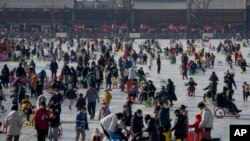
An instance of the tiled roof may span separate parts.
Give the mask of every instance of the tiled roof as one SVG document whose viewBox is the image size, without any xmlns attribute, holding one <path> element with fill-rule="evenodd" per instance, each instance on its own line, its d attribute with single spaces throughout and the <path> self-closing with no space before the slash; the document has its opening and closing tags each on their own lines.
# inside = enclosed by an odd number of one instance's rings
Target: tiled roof
<svg viewBox="0 0 250 141">
<path fill-rule="evenodd" d="M 53 5 L 57 8 L 61 9 L 65 7 L 69 8 L 73 8 L 74 6 L 74 0 L 6 0 L 4 2 L 5 4 L 5 8 L 51 8 L 52 5 Z M 55 4 L 52 4 L 53 2 Z"/>
</svg>

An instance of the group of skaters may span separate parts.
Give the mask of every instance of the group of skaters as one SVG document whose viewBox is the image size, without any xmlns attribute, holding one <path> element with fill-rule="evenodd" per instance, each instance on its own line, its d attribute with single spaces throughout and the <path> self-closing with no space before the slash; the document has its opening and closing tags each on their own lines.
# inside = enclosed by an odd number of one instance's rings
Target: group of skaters
<svg viewBox="0 0 250 141">
<path fill-rule="evenodd" d="M 158 93 L 153 81 L 148 79 L 149 72 L 146 72 L 138 64 L 143 65 L 147 64 L 149 71 L 152 70 L 152 61 L 155 59 L 157 63 L 157 73 L 160 74 L 162 59 L 169 58 L 171 64 L 176 63 L 176 57 L 181 54 L 181 73 L 183 77 L 190 80 L 185 84 L 188 88 L 188 95 L 194 95 L 196 86 L 198 85 L 192 77 L 188 78 L 188 75 L 195 75 L 200 69 L 203 73 L 208 69 L 214 69 L 215 55 L 209 52 L 205 52 L 203 48 L 198 51 L 195 45 L 195 40 L 187 41 L 188 49 L 186 53 L 181 42 L 177 40 L 172 40 L 169 47 L 162 50 L 159 43 L 155 40 L 146 40 L 143 44 L 139 46 L 139 53 L 134 48 L 132 39 L 111 38 L 106 41 L 102 40 L 90 40 L 70 39 L 66 42 L 62 39 L 32 39 L 13 40 L 5 38 L 1 41 L 14 49 L 15 53 L 7 55 L 15 60 L 19 60 L 18 68 L 9 69 L 6 63 L 1 71 L 0 104 L 0 111 L 5 112 L 6 108 L 2 105 L 2 101 L 6 101 L 5 94 L 6 90 L 11 90 L 11 111 L 7 116 L 6 120 L 2 122 L 3 127 L 7 128 L 7 137 L 6 141 L 18 141 L 21 132 L 22 126 L 31 125 L 37 130 L 37 141 L 45 141 L 47 137 L 52 141 L 57 141 L 61 131 L 61 123 L 62 103 L 68 98 L 68 107 L 71 111 L 75 100 L 77 112 L 75 119 L 75 140 L 77 141 L 81 138 L 82 141 L 86 141 L 86 135 L 85 131 L 89 129 L 88 119 L 92 120 L 96 119 L 100 120 L 101 129 L 96 128 L 91 137 L 91 141 L 111 140 L 126 141 L 130 139 L 134 141 L 161 141 L 170 140 L 172 131 L 176 141 L 184 141 L 188 136 L 189 128 L 194 128 L 195 136 L 195 141 L 205 140 L 211 140 L 211 130 L 213 127 L 213 114 L 210 109 L 206 106 L 208 97 L 217 106 L 228 108 L 230 112 L 239 114 L 241 112 L 233 102 L 233 96 L 234 92 L 233 87 L 237 88 L 234 79 L 233 61 L 227 56 L 239 53 L 236 62 L 241 61 L 240 66 L 243 66 L 239 55 L 240 51 L 234 44 L 228 43 L 230 40 L 220 44 L 218 48 L 223 48 L 229 68 L 225 74 L 223 92 L 217 93 L 218 78 L 214 71 L 209 79 L 210 82 L 204 90 L 207 90 L 203 99 L 197 106 L 202 112 L 196 115 L 196 120 L 194 124 L 189 124 L 188 111 L 187 106 L 183 105 L 174 111 L 176 118 L 173 125 L 171 123 L 170 110 L 177 99 L 174 82 L 169 78 Z M 121 113 L 113 113 L 109 107 L 112 103 L 112 92 L 115 87 L 127 93 L 127 97 Z M 45 60 L 49 59 L 49 68 L 51 76 L 47 75 L 46 70 L 36 71 L 37 63 L 32 60 L 36 57 L 41 60 Z M 142 109 L 138 109 L 132 114 L 132 107 L 136 108 L 136 104 L 144 104 L 149 107 L 153 107 L 154 111 L 150 114 L 143 115 Z M 245 82 L 243 86 L 243 100 L 247 101 L 250 86 Z M 101 102 L 101 106 L 98 117 L 96 117 L 96 104 Z M 123 55 L 117 60 L 115 59 L 117 52 L 123 52 Z M 45 90 L 52 94 L 47 101 L 45 94 Z M 78 93 L 78 89 L 86 88 L 86 93 Z M 104 88 L 103 100 L 100 99 L 101 88 Z M 63 51 L 62 46 L 67 42 L 67 51 Z M 59 70 L 59 63 L 63 61 L 63 67 Z M 36 104 L 32 104 L 31 98 L 37 100 Z M 76 67 L 70 66 L 71 63 L 77 63 Z M 96 58 L 97 53 L 101 53 L 100 57 Z M 71 50 L 72 46 L 76 46 L 75 50 Z M 194 60 L 189 59 L 194 56 Z M 57 46 L 54 41 L 58 42 Z M 145 137 L 145 133 L 149 133 Z"/>
</svg>

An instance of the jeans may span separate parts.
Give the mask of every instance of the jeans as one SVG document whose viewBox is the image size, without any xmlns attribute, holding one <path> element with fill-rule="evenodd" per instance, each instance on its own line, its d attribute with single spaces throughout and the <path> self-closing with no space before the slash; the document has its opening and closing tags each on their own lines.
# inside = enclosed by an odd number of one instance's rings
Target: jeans
<svg viewBox="0 0 250 141">
<path fill-rule="evenodd" d="M 48 133 L 47 129 L 43 130 L 39 129 L 37 129 L 37 141 L 45 141 L 46 138 Z"/>
<path fill-rule="evenodd" d="M 86 137 L 85 132 L 85 130 L 83 129 L 79 130 L 76 130 L 76 137 L 75 141 L 78 141 L 80 136 L 80 133 L 82 137 L 81 141 L 85 141 L 85 135 Z"/>
<path fill-rule="evenodd" d="M 101 82 L 101 80 L 97 79 L 96 82 L 96 88 L 99 93 Z"/>
<path fill-rule="evenodd" d="M 69 106 L 70 110 L 73 104 L 74 100 L 75 99 L 69 99 Z"/>
<path fill-rule="evenodd" d="M 7 138 L 6 141 L 15 141 L 19 141 L 19 134 L 18 136 L 8 135 L 7 134 Z M 13 140 L 13 139 L 14 139 L 15 140 Z"/>
<path fill-rule="evenodd" d="M 88 111 L 91 117 L 91 119 L 95 117 L 95 114 L 96 102 L 89 102 L 88 105 Z"/>
<path fill-rule="evenodd" d="M 26 120 L 29 121 L 30 121 L 30 119 L 31 111 L 29 110 L 25 110 L 24 112 L 26 116 Z"/>
<path fill-rule="evenodd" d="M 49 131 L 48 137 L 50 141 L 58 141 L 58 137 L 59 127 L 51 127 L 50 126 Z"/>
</svg>

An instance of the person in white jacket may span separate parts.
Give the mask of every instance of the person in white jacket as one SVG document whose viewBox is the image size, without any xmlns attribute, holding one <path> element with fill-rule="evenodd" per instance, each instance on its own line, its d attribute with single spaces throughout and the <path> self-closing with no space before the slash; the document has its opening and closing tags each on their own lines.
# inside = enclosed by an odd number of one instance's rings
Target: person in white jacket
<svg viewBox="0 0 250 141">
<path fill-rule="evenodd" d="M 204 131 L 207 132 L 211 133 L 211 131 L 213 127 L 213 122 L 214 118 L 213 120 L 213 115 L 210 109 L 207 107 L 206 106 L 203 102 L 200 102 L 198 105 L 198 107 L 201 111 L 202 119 L 199 125 L 200 128 L 204 128 Z"/>
<path fill-rule="evenodd" d="M 121 113 L 117 113 L 115 114 L 113 113 L 107 116 L 100 120 L 102 121 L 100 121 L 104 134 L 105 132 L 105 136 L 104 141 L 106 138 L 106 140 L 110 137 L 106 137 L 108 136 L 107 134 L 116 132 L 117 130 L 118 125 L 118 121 L 122 119 L 123 118 L 123 114 Z"/>
<path fill-rule="evenodd" d="M 152 57 L 151 53 L 148 53 L 147 64 L 150 71 L 152 66 L 152 60 L 153 62 Z"/>
<path fill-rule="evenodd" d="M 21 134 L 22 123 L 22 119 L 18 111 L 18 107 L 17 105 L 13 105 L 11 109 L 11 111 L 8 115 L 5 121 L 5 123 L 7 127 L 7 137 L 6 141 L 12 141 L 14 138 L 14 141 L 18 141 L 19 140 L 20 132 Z"/>
</svg>

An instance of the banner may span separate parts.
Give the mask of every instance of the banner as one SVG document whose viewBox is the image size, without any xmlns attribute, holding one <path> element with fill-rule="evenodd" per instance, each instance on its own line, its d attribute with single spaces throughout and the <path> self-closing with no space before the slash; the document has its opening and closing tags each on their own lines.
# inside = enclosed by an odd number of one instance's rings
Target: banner
<svg viewBox="0 0 250 141">
<path fill-rule="evenodd" d="M 131 38 L 140 38 L 140 33 L 130 33 L 129 36 Z"/>
<path fill-rule="evenodd" d="M 214 34 L 212 33 L 202 33 L 202 39 L 208 38 L 212 39 L 210 38 L 214 38 Z"/>
<path fill-rule="evenodd" d="M 56 33 L 56 37 L 66 38 L 67 37 L 67 33 Z"/>
</svg>

